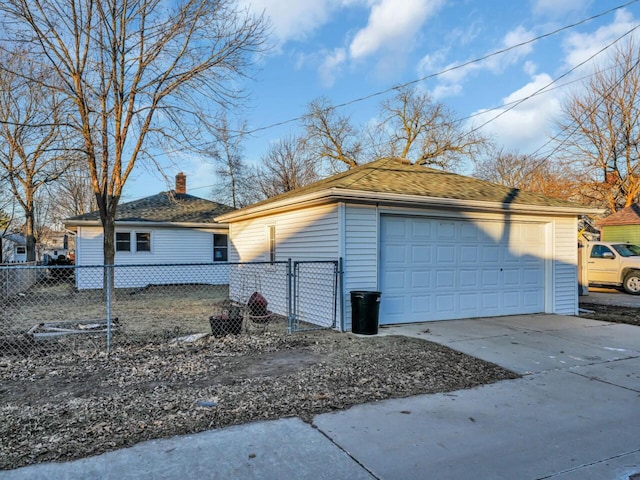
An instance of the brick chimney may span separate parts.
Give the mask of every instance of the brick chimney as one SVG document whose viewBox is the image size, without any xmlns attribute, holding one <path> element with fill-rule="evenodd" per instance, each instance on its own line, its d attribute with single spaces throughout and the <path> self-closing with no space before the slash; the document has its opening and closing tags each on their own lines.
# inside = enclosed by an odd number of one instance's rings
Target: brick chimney
<svg viewBox="0 0 640 480">
<path fill-rule="evenodd" d="M 182 194 L 182 195 L 186 194 L 186 175 L 182 172 L 181 172 L 176 175 L 175 180 L 175 193 L 179 195 Z"/>
</svg>

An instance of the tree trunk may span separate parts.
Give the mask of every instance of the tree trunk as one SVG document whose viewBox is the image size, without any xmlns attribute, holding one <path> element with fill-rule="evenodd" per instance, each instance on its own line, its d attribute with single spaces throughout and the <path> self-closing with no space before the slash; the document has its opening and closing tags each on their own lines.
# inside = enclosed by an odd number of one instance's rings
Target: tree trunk
<svg viewBox="0 0 640 480">
<path fill-rule="evenodd" d="M 36 259 L 36 241 L 34 233 L 35 231 L 35 222 L 33 208 L 33 203 L 31 203 L 30 206 L 25 213 L 25 234 L 26 246 L 27 262 L 34 262 Z"/>
<path fill-rule="evenodd" d="M 115 255 L 115 221 L 107 216 L 108 217 L 103 219 L 103 229 L 104 233 L 103 246 L 103 263 L 106 267 L 105 268 L 103 282 L 105 295 L 107 290 L 107 284 L 109 277 L 110 279 L 109 286 L 112 290 L 114 286 L 114 269 L 110 266 L 114 265 Z M 110 273 L 110 277 L 107 276 L 107 269 L 111 268 Z"/>
</svg>

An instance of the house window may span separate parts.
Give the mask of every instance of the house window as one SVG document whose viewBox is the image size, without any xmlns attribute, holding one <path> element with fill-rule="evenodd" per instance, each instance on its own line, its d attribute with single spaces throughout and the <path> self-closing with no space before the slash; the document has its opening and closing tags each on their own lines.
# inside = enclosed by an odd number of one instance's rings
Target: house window
<svg viewBox="0 0 640 480">
<path fill-rule="evenodd" d="M 151 236 L 150 232 L 136 232 L 136 252 L 151 252 Z"/>
<path fill-rule="evenodd" d="M 131 237 L 130 232 L 116 232 L 116 252 L 131 252 Z"/>
<path fill-rule="evenodd" d="M 272 263 L 276 261 L 276 233 L 275 226 L 268 226 L 268 243 L 269 261 Z"/>
<path fill-rule="evenodd" d="M 16 246 L 16 254 L 21 255 L 27 254 L 26 253 L 26 247 L 24 246 Z"/>
<path fill-rule="evenodd" d="M 223 234 L 214 234 L 213 237 L 214 244 L 213 249 L 213 258 L 214 262 L 226 262 L 228 259 L 228 236 Z"/>
</svg>

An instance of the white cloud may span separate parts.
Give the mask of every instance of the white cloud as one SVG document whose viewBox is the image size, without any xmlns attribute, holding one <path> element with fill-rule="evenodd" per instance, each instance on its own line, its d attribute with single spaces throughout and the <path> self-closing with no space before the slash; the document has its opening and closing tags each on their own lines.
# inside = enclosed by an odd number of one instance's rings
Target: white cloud
<svg viewBox="0 0 640 480">
<path fill-rule="evenodd" d="M 456 94 L 461 91 L 462 85 L 468 76 L 476 72 L 487 70 L 495 74 L 499 74 L 505 71 L 508 67 L 517 63 L 533 51 L 533 43 L 527 43 L 501 54 L 492 56 L 482 61 L 471 63 L 459 68 L 454 68 L 461 63 L 452 63 L 436 68 L 435 60 L 439 60 L 443 56 L 425 56 L 418 65 L 418 73 L 421 77 L 429 75 L 439 70 L 444 71 L 452 68 L 438 77 L 440 84 L 431 92 L 436 100 L 452 94 Z M 522 44 L 535 37 L 534 32 L 519 26 L 505 34 L 500 44 L 494 51 L 502 50 Z"/>
<path fill-rule="evenodd" d="M 308 0 L 302 1 L 280 0 L 239 0 L 239 6 L 248 8 L 253 12 L 257 14 L 264 12 L 266 16 L 270 21 L 277 44 L 281 45 L 290 40 L 302 40 L 329 21 L 332 13 L 341 7 L 355 2 L 347 0 Z"/>
<path fill-rule="evenodd" d="M 504 108 L 487 111 L 476 112 L 477 116 L 473 118 L 472 125 L 479 126 L 488 122 L 481 130 L 482 133 L 495 139 L 498 144 L 509 150 L 515 150 L 525 153 L 530 153 L 536 150 L 546 142 L 553 127 L 554 120 L 558 118 L 561 111 L 561 93 L 554 91 L 538 95 L 527 100 L 513 109 L 508 110 L 510 104 L 527 97 L 538 91 L 553 80 L 548 74 L 538 74 L 533 76 L 530 82 L 523 87 L 515 91 L 503 99 Z"/>
<path fill-rule="evenodd" d="M 569 13 L 582 10 L 587 8 L 591 2 L 585 2 L 585 0 L 534 0 L 532 7 L 534 14 L 541 16 L 545 16 L 553 18 L 561 17 Z"/>
<path fill-rule="evenodd" d="M 367 26 L 356 33 L 349 47 L 350 56 L 354 59 L 360 59 L 376 53 L 381 50 L 394 50 L 403 49 L 408 50 L 412 44 L 412 40 L 427 19 L 434 14 L 444 4 L 444 0 L 374 0 L 371 9 Z"/>
<path fill-rule="evenodd" d="M 335 78 L 340 68 L 346 62 L 346 52 L 344 48 L 337 48 L 326 55 L 324 60 L 321 64 L 318 71 L 322 82 L 326 87 L 331 87 L 335 82 Z"/>
<path fill-rule="evenodd" d="M 607 25 L 602 26 L 592 33 L 574 33 L 568 36 L 564 43 L 564 47 L 566 52 L 566 63 L 569 68 L 574 67 L 592 56 L 619 37 L 633 28 L 637 26 L 636 21 L 631 13 L 625 10 L 620 10 L 616 12 L 613 22 Z M 598 62 L 602 62 L 607 60 L 607 54 L 603 52 L 594 59 Z"/>
</svg>

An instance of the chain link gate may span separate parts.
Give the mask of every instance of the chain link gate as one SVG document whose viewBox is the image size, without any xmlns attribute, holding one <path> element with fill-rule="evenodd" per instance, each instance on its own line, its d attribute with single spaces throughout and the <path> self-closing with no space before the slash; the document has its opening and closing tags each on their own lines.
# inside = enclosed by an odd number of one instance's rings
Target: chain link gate
<svg viewBox="0 0 640 480">
<path fill-rule="evenodd" d="M 336 261 L 293 261 L 291 278 L 292 288 L 292 314 L 289 321 L 289 333 L 315 330 L 336 328 L 339 305 L 339 293 L 341 273 L 341 260 Z"/>
</svg>

